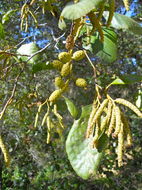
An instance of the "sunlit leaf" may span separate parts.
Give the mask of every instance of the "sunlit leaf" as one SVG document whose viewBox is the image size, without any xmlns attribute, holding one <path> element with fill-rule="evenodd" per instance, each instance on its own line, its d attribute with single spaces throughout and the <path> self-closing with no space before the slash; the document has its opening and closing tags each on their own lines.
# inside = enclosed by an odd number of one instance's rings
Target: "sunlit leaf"
<svg viewBox="0 0 142 190">
<path fill-rule="evenodd" d="M 70 2 L 66 5 L 61 14 L 61 16 L 63 16 L 65 18 L 69 19 L 74 20 L 86 15 L 88 13 L 93 9 L 96 8 L 98 8 L 102 2 L 105 2 L 105 0 L 89 0 L 89 2 L 88 4 L 88 0 L 80 0 L 78 3 Z"/>
<path fill-rule="evenodd" d="M 21 58 L 23 62 L 24 61 L 27 61 L 30 57 L 32 55 L 38 51 L 39 49 L 37 45 L 33 42 L 27 44 L 25 44 L 20 47 L 17 51 L 17 52 L 22 55 L 18 57 Z M 36 55 L 32 58 L 30 59 L 29 63 L 34 63 L 39 59 L 39 55 L 38 54 Z"/>
<path fill-rule="evenodd" d="M 112 29 L 108 28 L 104 28 L 103 30 L 104 36 L 104 42 L 102 43 L 99 39 L 98 35 L 95 32 L 95 34 L 91 36 L 91 42 L 90 44 L 86 46 L 85 43 L 86 43 L 84 39 L 84 48 L 89 50 L 101 59 L 106 62 L 110 62 L 110 63 L 114 62 L 117 58 L 117 35 Z"/>
<path fill-rule="evenodd" d="M 82 119 L 80 119 L 75 121 L 71 129 L 67 138 L 66 145 L 66 149 L 68 157 L 73 168 L 80 177 L 84 179 L 87 179 L 92 176 L 96 176 L 95 175 L 97 171 L 104 153 L 103 150 L 104 150 L 107 143 L 106 138 L 104 142 L 104 137 L 102 138 L 100 138 L 100 142 L 98 142 L 99 146 L 98 144 L 99 148 L 98 149 L 94 148 L 91 147 L 92 138 L 90 138 L 86 139 L 85 136 L 87 125 L 87 120 L 82 121 Z"/>
<path fill-rule="evenodd" d="M 112 85 L 122 85 L 126 83 L 122 80 L 118 78 L 114 80 L 111 84 Z"/>
<path fill-rule="evenodd" d="M 138 35 L 142 35 L 142 28 L 139 23 L 138 23 L 134 20 L 131 18 L 121 14 L 117 13 L 115 13 L 113 18 L 112 21 L 111 26 L 117 29 L 121 29 L 129 32 L 133 32 L 133 33 Z M 106 10 L 105 14 L 104 14 L 107 19 L 109 13 Z"/>
</svg>

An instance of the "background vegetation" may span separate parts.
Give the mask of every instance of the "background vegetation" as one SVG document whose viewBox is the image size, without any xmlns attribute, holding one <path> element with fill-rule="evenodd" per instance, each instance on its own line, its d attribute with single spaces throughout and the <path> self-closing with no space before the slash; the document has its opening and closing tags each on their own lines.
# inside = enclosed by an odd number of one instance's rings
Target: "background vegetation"
<svg viewBox="0 0 142 190">
<path fill-rule="evenodd" d="M 0 1 L 0 38 L 1 50 L 10 54 L 4 54 L 0 53 L 0 109 L 2 110 L 12 93 L 14 84 L 16 84 L 16 91 L 12 102 L 8 107 L 0 122 L 0 131 L 6 145 L 7 145 L 11 158 L 11 165 L 8 169 L 3 162 L 3 154 L 0 155 L 0 177 L 1 189 L 8 190 L 30 190 L 34 189 L 43 190 L 104 190 L 110 189 L 119 190 L 142 190 L 142 140 L 141 136 L 142 132 L 142 120 L 137 117 L 130 111 L 124 109 L 123 111 L 127 113 L 131 126 L 133 138 L 133 146 L 126 150 L 124 157 L 124 165 L 118 169 L 116 158 L 115 145 L 109 147 L 107 156 L 105 156 L 102 162 L 97 175 L 95 179 L 84 180 L 77 176 L 70 164 L 65 151 L 65 141 L 72 125 L 73 121 L 70 115 L 67 111 L 67 107 L 63 99 L 58 100 L 58 106 L 59 112 L 64 116 L 65 130 L 59 132 L 53 132 L 51 141 L 48 145 L 46 142 L 47 134 L 47 128 L 41 126 L 42 118 L 46 111 L 45 107 L 39 118 L 37 128 L 34 128 L 35 117 L 40 103 L 44 101 L 55 90 L 54 83 L 54 79 L 57 74 L 56 70 L 48 70 L 47 63 L 57 58 L 59 52 L 65 51 L 65 40 L 69 33 L 70 24 L 67 20 L 67 28 L 63 31 L 58 28 L 58 22 L 61 12 L 67 1 L 57 1 L 54 7 L 53 13 L 46 9 L 44 15 L 39 5 L 45 1 L 34 2 L 31 10 L 35 13 L 38 23 L 34 23 L 33 17 L 29 17 L 28 31 L 20 30 L 20 11 L 25 1 L 13 0 Z M 133 74 L 134 78 L 128 78 L 129 82 L 124 85 L 113 86 L 109 89 L 109 93 L 114 97 L 121 97 L 130 101 L 135 105 L 139 101 L 139 107 L 142 111 L 142 85 L 140 80 L 142 69 L 142 36 L 133 34 L 122 30 L 117 30 L 118 38 L 118 55 L 116 60 L 111 63 L 106 62 L 97 57 L 93 53 L 89 53 L 89 56 L 98 71 L 98 82 L 103 88 L 118 76 Z M 80 77 L 86 77 L 88 84 L 87 90 L 81 89 L 75 86 L 74 82 L 71 83 L 70 90 L 64 95 L 73 101 L 79 109 L 83 106 L 92 103 L 94 96 L 94 86 L 93 72 L 86 58 L 82 62 L 75 65 L 74 72 L 75 76 Z M 31 42 L 35 42 L 41 50 L 50 42 L 51 46 L 42 52 L 35 65 L 29 64 L 19 63 L 15 55 L 19 46 Z M 142 19 L 142 2 L 138 1 L 130 1 L 130 11 L 126 12 L 122 1 L 116 1 L 116 11 L 122 14 L 130 16 L 136 21 L 141 23 Z M 82 42 L 79 39 L 75 48 L 77 50 Z M 16 78 L 20 72 L 21 74 L 16 82 Z"/>
</svg>

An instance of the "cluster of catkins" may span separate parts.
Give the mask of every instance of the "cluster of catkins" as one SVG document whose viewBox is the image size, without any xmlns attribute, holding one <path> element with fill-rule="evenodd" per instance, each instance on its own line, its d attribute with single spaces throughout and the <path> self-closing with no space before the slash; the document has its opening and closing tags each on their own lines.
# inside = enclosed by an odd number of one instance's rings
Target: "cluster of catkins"
<svg viewBox="0 0 142 190">
<path fill-rule="evenodd" d="M 58 58 L 58 60 L 55 60 L 52 62 L 53 68 L 57 69 L 60 73 L 60 76 L 57 76 L 55 79 L 55 86 L 59 88 L 56 90 L 50 95 L 49 100 L 51 102 L 55 102 L 63 93 L 68 87 L 70 79 L 70 77 L 72 73 L 73 61 L 78 61 L 82 60 L 85 56 L 85 54 L 83 50 L 79 50 L 72 54 L 73 53 L 67 52 L 63 52 L 59 53 Z M 85 79 L 81 78 L 77 78 L 75 82 L 76 86 L 85 88 L 87 85 L 87 83 Z"/>
<path fill-rule="evenodd" d="M 110 98 L 106 98 L 102 103 L 98 103 L 97 101 L 94 101 L 92 108 L 92 113 L 91 111 L 90 117 L 88 121 L 88 124 L 86 136 L 88 138 L 93 137 L 92 144 L 93 148 L 97 148 L 97 144 L 99 139 L 104 132 L 108 137 L 112 136 L 113 140 L 117 138 L 117 144 L 118 144 L 117 148 L 118 162 L 118 166 L 122 166 L 123 153 L 124 149 L 124 141 L 125 139 L 127 143 L 125 143 L 128 147 L 132 145 L 132 138 L 131 131 L 129 126 L 128 121 L 124 114 L 120 109 L 119 104 L 121 104 L 129 108 L 133 111 L 141 118 L 142 118 L 142 114 L 136 106 L 124 99 L 118 98 L 114 100 Z"/>
</svg>

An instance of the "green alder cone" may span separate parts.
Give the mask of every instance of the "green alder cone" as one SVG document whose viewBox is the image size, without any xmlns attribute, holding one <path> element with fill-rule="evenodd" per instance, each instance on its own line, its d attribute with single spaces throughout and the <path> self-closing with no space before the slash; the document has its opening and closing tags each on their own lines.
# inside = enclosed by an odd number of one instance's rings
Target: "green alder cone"
<svg viewBox="0 0 142 190">
<path fill-rule="evenodd" d="M 62 88 L 64 85 L 64 83 L 61 77 L 56 77 L 55 80 L 55 86 L 60 87 L 58 88 Z"/>
<path fill-rule="evenodd" d="M 83 59 L 85 56 L 85 54 L 83 50 L 78 50 L 80 51 L 76 51 L 73 55 L 72 59 L 76 60 L 74 61 L 79 61 Z"/>
<path fill-rule="evenodd" d="M 62 92 L 62 90 L 58 89 L 59 90 L 55 90 L 54 93 L 53 91 L 49 98 L 50 103 L 51 102 L 54 102 L 61 96 Z"/>
<path fill-rule="evenodd" d="M 54 68 L 58 70 L 62 70 L 61 69 L 63 65 L 63 63 L 62 62 L 58 60 L 54 60 L 52 63 L 53 67 Z"/>
<path fill-rule="evenodd" d="M 86 80 L 82 78 L 78 78 L 76 81 L 76 86 L 81 87 L 86 87 L 87 85 L 87 84 Z"/>
<path fill-rule="evenodd" d="M 94 148 L 91 147 L 92 138 L 85 138 L 88 120 L 89 119 L 85 119 L 83 122 L 82 119 L 78 119 L 80 120 L 75 120 L 75 121 L 70 131 L 66 141 L 66 151 L 71 164 L 77 175 L 84 179 L 88 179 L 90 177 L 95 176 L 96 173 L 100 164 L 102 158 L 104 154 L 104 151 L 105 147 L 107 144 L 108 139 L 104 133 L 102 136 L 98 141 L 98 149 Z"/>
<path fill-rule="evenodd" d="M 71 65 L 69 61 L 68 63 L 64 64 L 61 70 L 61 76 L 64 77 L 68 76 L 69 75 L 71 70 Z"/>
<path fill-rule="evenodd" d="M 61 52 L 58 56 L 58 57 L 61 62 L 66 63 L 70 61 L 71 61 L 71 54 L 67 52 Z"/>
</svg>

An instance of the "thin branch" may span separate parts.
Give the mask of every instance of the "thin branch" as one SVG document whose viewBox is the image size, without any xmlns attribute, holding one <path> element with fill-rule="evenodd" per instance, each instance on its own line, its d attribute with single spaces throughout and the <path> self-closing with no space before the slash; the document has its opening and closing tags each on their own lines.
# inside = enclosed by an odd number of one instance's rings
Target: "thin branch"
<svg viewBox="0 0 142 190">
<path fill-rule="evenodd" d="M 17 76 L 15 79 L 15 81 L 12 92 L 10 97 L 4 106 L 1 112 L 0 113 L 0 118 L 1 120 L 3 116 L 6 110 L 6 109 L 10 103 L 11 103 L 16 91 L 17 83 L 20 76 L 23 71 L 21 71 Z M 22 68 L 22 70 L 23 70 L 23 69 Z"/>
<path fill-rule="evenodd" d="M 94 74 L 94 78 L 96 78 L 96 77 L 97 73 L 96 75 L 97 71 L 94 65 L 88 55 L 86 51 L 84 50 L 83 50 L 86 56 L 86 57 L 93 68 Z"/>
<path fill-rule="evenodd" d="M 33 57 L 42 52 L 48 47 L 52 44 L 50 43 L 48 43 L 45 47 L 36 52 L 29 57 L 26 62 L 27 62 L 33 58 Z"/>
<path fill-rule="evenodd" d="M 23 67 L 20 72 L 15 79 L 15 80 L 12 92 L 10 97 L 4 106 L 1 112 L 0 113 L 0 120 L 1 120 L 8 106 L 12 101 L 14 97 L 16 90 L 18 82 L 19 77 L 20 77 L 23 72 L 25 67 Z M 35 53 L 30 56 L 26 62 L 27 62 L 35 56 L 40 53 L 44 51 L 44 50 L 52 44 L 48 43 L 46 46 Z"/>
</svg>

